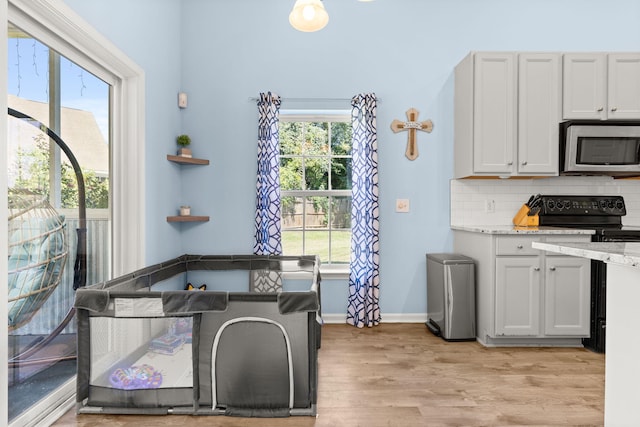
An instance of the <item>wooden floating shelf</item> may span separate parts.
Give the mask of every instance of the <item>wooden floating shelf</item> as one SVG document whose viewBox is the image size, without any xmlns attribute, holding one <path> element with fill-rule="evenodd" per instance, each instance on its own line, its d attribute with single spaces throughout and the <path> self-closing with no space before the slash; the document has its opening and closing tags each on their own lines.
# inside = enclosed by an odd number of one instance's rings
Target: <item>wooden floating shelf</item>
<svg viewBox="0 0 640 427">
<path fill-rule="evenodd" d="M 210 217 L 208 216 L 207 216 L 182 215 L 184 216 L 168 216 L 167 218 L 167 222 L 205 222 L 209 221 Z"/>
<path fill-rule="evenodd" d="M 167 155 L 167 160 L 177 163 L 183 164 L 204 165 L 209 165 L 209 160 L 205 159 L 193 158 L 184 157 L 175 155 Z"/>
</svg>

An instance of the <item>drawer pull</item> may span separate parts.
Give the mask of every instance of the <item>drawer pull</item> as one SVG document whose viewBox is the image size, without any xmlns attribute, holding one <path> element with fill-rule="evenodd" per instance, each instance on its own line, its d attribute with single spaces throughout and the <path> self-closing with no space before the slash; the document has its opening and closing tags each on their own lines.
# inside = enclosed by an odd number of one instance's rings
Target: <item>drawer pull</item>
<svg viewBox="0 0 640 427">
<path fill-rule="evenodd" d="M 551 271 L 555 271 L 556 269 L 556 267 L 550 267 L 549 270 Z"/>
<path fill-rule="evenodd" d="M 540 268 L 538 267 L 534 267 L 534 271 L 540 271 Z"/>
<path fill-rule="evenodd" d="M 517 249 L 523 249 L 523 245 L 517 245 Z"/>
</svg>

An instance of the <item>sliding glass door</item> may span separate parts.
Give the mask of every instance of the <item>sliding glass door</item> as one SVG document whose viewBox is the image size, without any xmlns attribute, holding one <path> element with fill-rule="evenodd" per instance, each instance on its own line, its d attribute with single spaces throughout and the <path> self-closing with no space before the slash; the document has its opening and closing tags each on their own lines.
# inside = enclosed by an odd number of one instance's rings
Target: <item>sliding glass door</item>
<svg viewBox="0 0 640 427">
<path fill-rule="evenodd" d="M 75 377 L 76 335 L 73 310 L 74 288 L 109 279 L 111 275 L 111 153 L 110 85 L 9 22 L 8 27 L 8 105 L 13 114 L 9 115 L 6 153 L 8 170 L 8 245 L 9 249 L 8 282 L 8 377 L 9 421 L 21 426 L 20 418 L 33 407 Z M 60 138 L 51 138 L 51 132 Z"/>
</svg>

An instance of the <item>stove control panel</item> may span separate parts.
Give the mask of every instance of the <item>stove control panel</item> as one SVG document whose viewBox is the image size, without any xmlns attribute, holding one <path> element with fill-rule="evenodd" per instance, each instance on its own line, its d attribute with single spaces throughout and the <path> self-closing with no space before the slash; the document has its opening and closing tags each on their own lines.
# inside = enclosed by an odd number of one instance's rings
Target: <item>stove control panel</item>
<svg viewBox="0 0 640 427">
<path fill-rule="evenodd" d="M 555 195 L 544 195 L 540 197 L 540 206 L 541 208 L 540 215 L 572 215 L 589 216 L 593 215 L 618 216 L 622 216 L 626 215 L 626 211 L 623 196 L 577 196 Z"/>
</svg>

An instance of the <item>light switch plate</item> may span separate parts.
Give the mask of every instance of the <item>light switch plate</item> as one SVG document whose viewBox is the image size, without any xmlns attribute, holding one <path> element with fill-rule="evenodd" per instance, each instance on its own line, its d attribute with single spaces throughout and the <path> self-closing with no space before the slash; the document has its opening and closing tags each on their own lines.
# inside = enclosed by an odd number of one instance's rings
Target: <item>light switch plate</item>
<svg viewBox="0 0 640 427">
<path fill-rule="evenodd" d="M 409 199 L 397 199 L 396 202 L 396 212 L 406 213 L 410 211 L 410 203 Z"/>
</svg>

